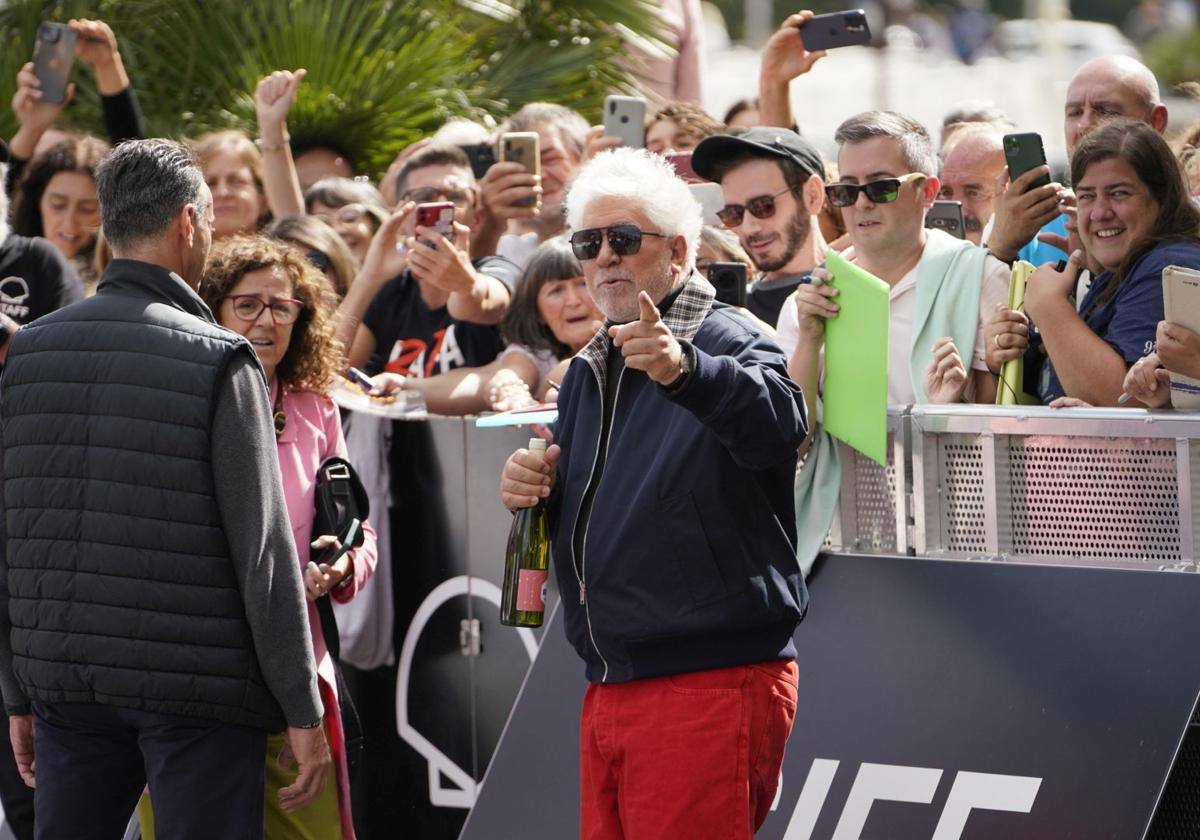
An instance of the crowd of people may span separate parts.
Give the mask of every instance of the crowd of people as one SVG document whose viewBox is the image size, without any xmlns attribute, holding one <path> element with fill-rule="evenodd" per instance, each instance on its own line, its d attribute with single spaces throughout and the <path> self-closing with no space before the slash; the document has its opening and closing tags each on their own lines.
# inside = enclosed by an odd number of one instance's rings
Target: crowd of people
<svg viewBox="0 0 1200 840">
<path fill-rule="evenodd" d="M 805 12 L 787 18 L 763 50 L 758 98 L 738 103 L 720 120 L 689 100 L 648 109 L 642 150 L 631 150 L 571 107 L 528 103 L 492 129 L 458 119 L 401 152 L 377 186 L 331 147 L 292 154 L 287 121 L 306 71 L 273 69 L 254 90 L 258 136 L 230 129 L 180 143 L 148 139 L 114 33 L 103 21 L 75 21 L 78 58 L 95 70 L 107 138 L 57 128 L 64 105 L 43 101 L 33 64 L 21 68 L 12 107 L 21 128 L 0 151 L 0 340 L 8 581 L 0 637 L 0 677 L 20 777 L 0 772 L 0 799 L 19 838 L 35 836 L 29 794 L 37 751 L 37 837 L 80 836 L 127 820 L 148 781 L 142 836 L 232 836 L 264 818 L 268 837 L 354 837 L 338 679 L 316 604 L 354 598 L 388 549 L 370 527 L 332 563 L 310 562 L 345 536 L 314 532 L 314 494 L 323 462 L 348 453 L 340 416 L 328 394 L 350 366 L 366 372 L 376 395 L 413 394 L 434 414 L 465 415 L 558 401 L 561 416 L 544 460 L 522 449 L 505 465 L 502 499 L 512 510 L 549 499 L 567 630 L 595 683 L 583 710 L 585 837 L 649 836 L 639 825 L 691 837 L 732 811 L 747 838 L 766 816 L 797 700 L 791 636 L 808 602 L 803 577 L 825 532 L 805 512 L 830 474 L 830 447 L 821 428 L 825 329 L 840 307 L 825 260 L 831 249 L 888 285 L 888 403 L 996 403 L 1006 361 L 1024 359 L 1024 395 L 1048 406 L 1171 407 L 1171 374 L 1200 380 L 1200 335 L 1165 319 L 1161 275 L 1167 265 L 1200 270 L 1200 214 L 1190 146 L 1167 145 L 1168 114 L 1153 73 L 1130 56 L 1096 58 L 1075 71 L 1062 104 L 1070 183 L 1054 182 L 1046 165 L 1010 178 L 1003 139 L 1017 127 L 990 102 L 950 103 L 938 133 L 901 113 L 847 107 L 831 162 L 798 130 L 791 85 L 803 75 L 819 81 L 824 53 L 804 49 Z M 617 787 L 659 784 L 683 737 L 671 721 L 697 721 L 671 687 L 699 691 L 738 689 L 749 718 L 713 713 L 705 726 L 734 728 L 759 751 L 748 757 L 690 754 L 694 787 L 626 807 Z M 201 743 L 192 765 L 220 770 L 219 808 L 205 807 L 173 773 L 173 752 L 188 737 Z M 537 134 L 540 171 L 502 160 L 479 172 L 469 152 L 512 131 Z M 621 732 L 618 759 L 599 730 L 622 686 L 639 685 L 640 725 Z M 714 263 L 745 266 L 745 306 L 716 303 L 706 270 Z M 692 794 L 732 760 L 748 778 L 749 800 Z M 128 524 L 173 515 L 146 487 L 195 509 L 185 533 Z M 697 181 L 720 185 L 721 204 L 707 208 L 666 158 L 687 151 Z M 963 238 L 925 225 L 937 199 L 962 202 Z M 189 639 L 164 604 L 190 598 L 196 616 L 225 616 Z M 133 405 L 89 406 L 87 420 L 63 429 L 59 420 L 104 389 Z M 1033 265 L 1022 306 L 1009 308 L 1010 277 L 1018 260 Z M 439 201 L 454 208 L 447 227 L 420 225 L 418 208 Z M 42 598 L 55 575 L 67 575 L 78 604 Z M 105 733 L 83 760 L 75 749 L 82 730 Z M 66 564 L 40 550 L 51 540 L 71 545 Z M 634 532 L 650 547 L 636 557 L 622 550 Z M 105 485 L 94 497 L 69 490 L 82 480 Z M 298 771 L 277 766 L 280 750 L 298 758 Z M 180 558 L 199 552 L 208 561 L 199 572 Z M 61 352 L 86 350 L 83 372 Z M 666 574 L 658 556 L 685 557 Z M 162 584 L 142 591 L 121 576 Z"/>
</svg>

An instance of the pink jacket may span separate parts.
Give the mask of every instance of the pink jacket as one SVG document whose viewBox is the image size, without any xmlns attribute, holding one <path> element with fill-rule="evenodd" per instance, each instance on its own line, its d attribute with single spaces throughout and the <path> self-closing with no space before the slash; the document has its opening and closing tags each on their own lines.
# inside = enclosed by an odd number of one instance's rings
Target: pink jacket
<svg viewBox="0 0 1200 840">
<path fill-rule="evenodd" d="M 335 455 L 345 458 L 347 454 L 338 409 L 326 396 L 307 391 L 288 392 L 284 396 L 282 407 L 287 416 L 286 427 L 277 442 L 284 494 L 301 567 L 305 568 L 310 557 L 310 544 L 318 535 L 311 534 L 315 506 L 315 484 L 318 468 L 323 461 Z M 351 816 L 349 780 L 340 715 L 336 713 L 337 703 L 335 665 L 327 650 L 315 604 L 308 601 L 309 621 L 321 692 L 326 708 L 326 721 L 335 758 L 342 829 L 345 840 L 355 840 Z M 332 591 L 331 597 L 343 603 L 352 599 L 374 572 L 377 560 L 375 531 L 368 523 L 364 523 L 365 542 L 353 552 L 353 578 L 347 586 Z"/>
</svg>

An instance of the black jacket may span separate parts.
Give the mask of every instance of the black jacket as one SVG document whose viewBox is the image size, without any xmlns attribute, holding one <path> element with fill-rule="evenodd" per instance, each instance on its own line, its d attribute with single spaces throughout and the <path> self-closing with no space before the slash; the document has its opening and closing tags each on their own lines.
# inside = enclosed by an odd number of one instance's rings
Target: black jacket
<svg viewBox="0 0 1200 840">
<path fill-rule="evenodd" d="M 216 499 L 211 459 L 210 435 L 216 389 L 235 354 L 253 352 L 245 340 L 215 325 L 207 308 L 179 279 L 147 264 L 115 261 L 96 296 L 38 320 L 15 335 L 5 366 L 0 406 L 3 423 L 3 465 L 13 672 L 28 698 L 48 702 L 89 702 L 217 720 L 276 731 L 284 727 L 282 711 L 263 680 Z"/>
<path fill-rule="evenodd" d="M 691 344 L 696 366 L 679 390 L 669 393 L 636 369 L 621 370 L 608 440 L 600 440 L 606 361 L 612 344 L 603 330 L 571 365 L 560 393 L 556 439 L 562 448 L 551 506 L 554 563 L 565 612 L 567 636 L 586 663 L 589 681 L 614 682 L 794 657 L 792 635 L 807 605 L 807 594 L 796 559 L 793 485 L 798 451 L 807 431 L 803 396 L 787 376 L 784 354 L 732 308 L 713 302 L 713 288 L 694 274 L 663 316 L 676 338 Z M 587 486 L 598 481 L 587 522 L 578 517 Z M 577 529 L 584 529 L 582 556 L 576 556 L 572 540 Z M 603 460 L 602 474 L 594 476 L 596 461 Z"/>
</svg>

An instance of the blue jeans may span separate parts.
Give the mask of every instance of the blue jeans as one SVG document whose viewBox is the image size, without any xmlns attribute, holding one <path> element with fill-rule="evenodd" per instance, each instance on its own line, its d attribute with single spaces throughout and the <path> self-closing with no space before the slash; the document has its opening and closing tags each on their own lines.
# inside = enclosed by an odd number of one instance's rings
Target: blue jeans
<svg viewBox="0 0 1200 840">
<path fill-rule="evenodd" d="M 120 840 L 144 786 L 149 785 L 159 840 L 260 840 L 263 836 L 263 800 L 266 732 L 208 720 L 83 703 L 50 704 L 35 702 L 35 791 L 36 837 L 41 840 Z"/>
</svg>

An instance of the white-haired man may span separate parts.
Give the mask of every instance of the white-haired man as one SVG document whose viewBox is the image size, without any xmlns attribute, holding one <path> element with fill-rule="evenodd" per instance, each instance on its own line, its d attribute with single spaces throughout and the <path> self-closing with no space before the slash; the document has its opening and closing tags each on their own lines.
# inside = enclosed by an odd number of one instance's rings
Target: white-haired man
<svg viewBox="0 0 1200 840">
<path fill-rule="evenodd" d="M 701 209 L 666 163 L 642 151 L 621 149 L 599 155 L 582 169 L 566 200 L 571 239 L 593 297 L 609 323 L 573 361 L 562 384 L 556 439 L 543 461 L 520 449 L 506 463 L 500 492 L 505 505 L 516 510 L 548 497 L 556 567 L 568 636 L 585 663 L 589 687 L 581 717 L 581 835 L 588 838 L 703 837 L 717 824 L 730 827 L 721 836 L 749 839 L 768 814 L 794 713 L 797 688 L 792 636 L 808 599 L 796 562 L 793 484 L 797 450 L 808 428 L 802 393 L 787 377 L 784 354 L 735 309 L 715 302 L 713 288 L 691 270 L 701 227 Z"/>
</svg>

